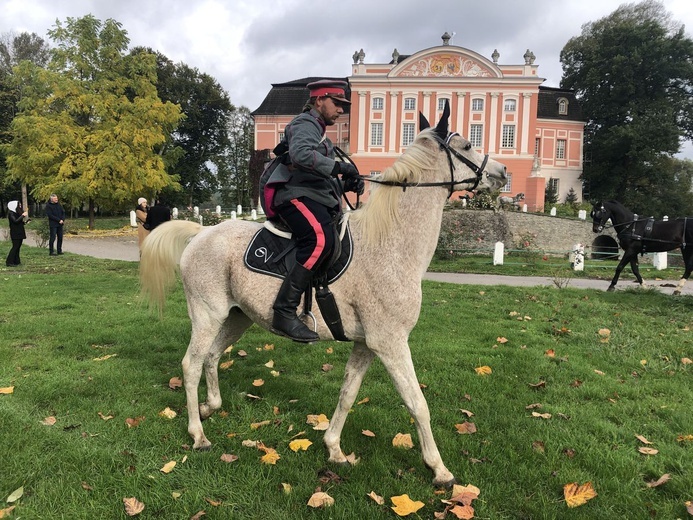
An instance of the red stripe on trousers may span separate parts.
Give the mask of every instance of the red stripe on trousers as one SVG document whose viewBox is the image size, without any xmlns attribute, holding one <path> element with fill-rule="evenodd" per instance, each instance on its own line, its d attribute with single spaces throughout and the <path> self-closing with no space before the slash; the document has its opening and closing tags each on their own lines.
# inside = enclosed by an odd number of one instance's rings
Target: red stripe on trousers
<svg viewBox="0 0 693 520">
<path fill-rule="evenodd" d="M 325 247 L 325 236 L 321 225 L 310 210 L 300 201 L 294 198 L 291 202 L 307 221 L 312 228 L 315 234 L 317 243 L 311 255 L 303 265 L 306 269 L 311 270 L 319 259 L 323 252 Z"/>
</svg>

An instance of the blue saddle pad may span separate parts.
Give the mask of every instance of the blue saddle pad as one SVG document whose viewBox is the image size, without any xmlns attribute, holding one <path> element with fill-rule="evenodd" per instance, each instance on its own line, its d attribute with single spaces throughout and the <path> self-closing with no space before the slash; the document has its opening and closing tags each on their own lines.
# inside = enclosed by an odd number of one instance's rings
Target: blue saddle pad
<svg viewBox="0 0 693 520">
<path fill-rule="evenodd" d="M 247 268 L 255 272 L 281 278 L 285 278 L 290 269 L 295 263 L 295 241 L 276 235 L 264 227 L 254 235 L 247 248 L 244 257 L 244 262 Z M 327 270 L 327 284 L 333 283 L 345 272 L 351 261 L 353 253 L 353 244 L 348 226 L 341 243 L 342 247 L 340 258 Z"/>
</svg>

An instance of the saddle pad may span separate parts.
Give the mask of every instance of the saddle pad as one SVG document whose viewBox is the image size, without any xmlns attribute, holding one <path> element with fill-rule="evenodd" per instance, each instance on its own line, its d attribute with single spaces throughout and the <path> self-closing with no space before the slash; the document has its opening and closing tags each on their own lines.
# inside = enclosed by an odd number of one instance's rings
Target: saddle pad
<svg viewBox="0 0 693 520">
<path fill-rule="evenodd" d="M 295 242 L 291 239 L 286 239 L 275 234 L 263 227 L 251 240 L 244 255 L 244 261 L 247 268 L 255 272 L 281 278 L 285 278 L 290 268 L 295 262 Z M 352 240 L 348 225 L 342 241 L 342 249 L 340 257 L 329 269 L 327 275 L 327 283 L 333 283 L 345 272 L 352 258 L 353 253 Z"/>
</svg>

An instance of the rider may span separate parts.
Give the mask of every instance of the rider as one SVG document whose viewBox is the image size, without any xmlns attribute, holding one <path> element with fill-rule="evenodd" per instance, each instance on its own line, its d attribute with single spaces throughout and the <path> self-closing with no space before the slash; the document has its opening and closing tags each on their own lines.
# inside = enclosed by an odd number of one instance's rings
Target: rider
<svg viewBox="0 0 693 520">
<path fill-rule="evenodd" d="M 341 212 L 340 199 L 340 188 L 336 179 L 340 173 L 344 182 L 343 190 L 363 194 L 364 184 L 354 165 L 348 162 L 335 161 L 334 145 L 326 135 L 326 126 L 332 126 L 350 103 L 346 94 L 348 86 L 346 82 L 324 79 L 306 85 L 310 92 L 310 97 L 301 114 L 295 117 L 285 128 L 285 140 L 288 147 L 288 159 L 273 172 L 267 184 L 275 190 L 271 205 L 273 210 L 291 230 L 296 241 L 296 263 L 283 281 L 273 306 L 272 331 L 296 341 L 305 343 L 318 340 L 319 336 L 305 325 L 297 316 L 296 312 L 302 296 L 310 284 L 314 273 L 331 254 L 338 238 L 334 224 Z"/>
</svg>

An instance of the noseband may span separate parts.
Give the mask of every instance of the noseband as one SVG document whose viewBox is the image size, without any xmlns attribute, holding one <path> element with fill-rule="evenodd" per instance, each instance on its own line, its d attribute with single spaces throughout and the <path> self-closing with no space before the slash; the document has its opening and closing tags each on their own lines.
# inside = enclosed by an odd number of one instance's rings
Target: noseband
<svg viewBox="0 0 693 520">
<path fill-rule="evenodd" d="M 603 204 L 601 204 L 599 210 L 596 211 L 592 210 L 591 216 L 593 219 L 593 225 L 595 220 L 599 220 L 598 231 L 596 232 L 600 232 L 605 228 L 606 222 L 610 217 L 606 211 Z"/>
</svg>

